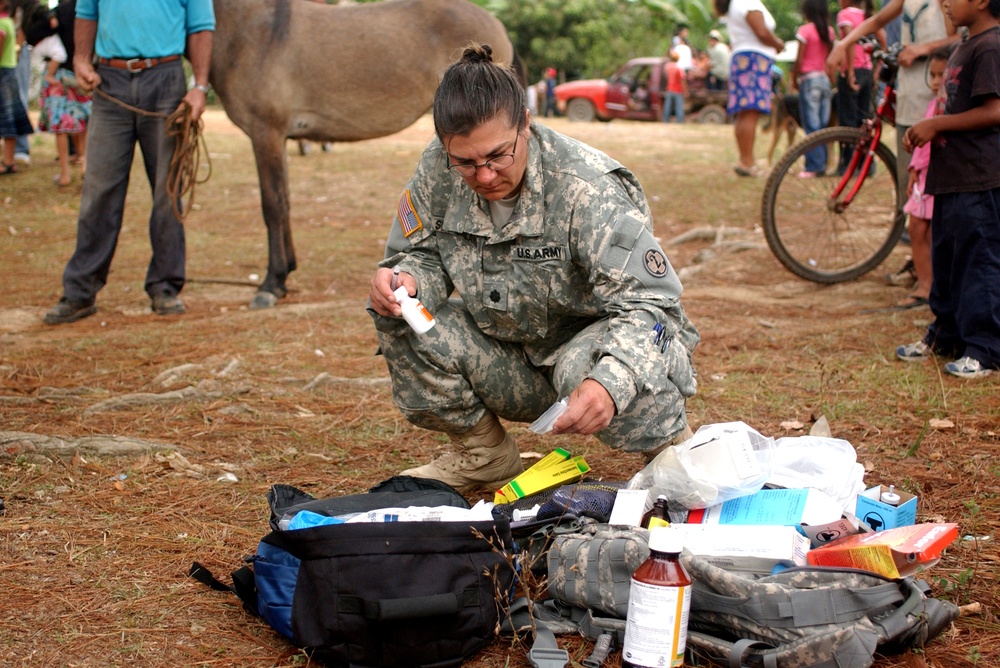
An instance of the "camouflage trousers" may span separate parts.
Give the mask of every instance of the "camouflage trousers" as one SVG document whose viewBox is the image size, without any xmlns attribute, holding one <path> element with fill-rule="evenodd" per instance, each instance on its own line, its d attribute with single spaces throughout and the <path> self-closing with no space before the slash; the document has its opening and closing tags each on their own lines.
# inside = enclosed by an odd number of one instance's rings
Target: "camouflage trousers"
<svg viewBox="0 0 1000 668">
<path fill-rule="evenodd" d="M 422 428 L 454 434 L 468 432 L 489 410 L 502 419 L 519 422 L 532 422 L 561 397 L 567 397 L 587 376 L 596 363 L 597 342 L 607 329 L 608 319 L 595 321 L 561 346 L 552 357 L 555 361 L 552 366 L 537 366 L 529 360 L 520 344 L 491 338 L 482 331 L 458 300 L 451 300 L 435 312 L 436 326 L 424 335 L 417 335 L 400 319 L 375 316 L 379 342 L 391 376 L 393 399 L 407 420 Z M 613 448 L 637 452 L 651 450 L 671 441 L 687 428 L 684 397 L 673 383 L 666 383 L 664 390 L 656 393 L 640 389 L 635 399 L 614 417 L 607 428 L 596 434 L 600 441 Z"/>
</svg>

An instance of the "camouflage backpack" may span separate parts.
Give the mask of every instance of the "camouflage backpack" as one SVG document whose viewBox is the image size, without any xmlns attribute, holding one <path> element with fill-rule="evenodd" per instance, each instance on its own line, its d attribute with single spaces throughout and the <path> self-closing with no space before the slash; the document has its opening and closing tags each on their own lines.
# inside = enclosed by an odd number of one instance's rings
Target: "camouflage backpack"
<svg viewBox="0 0 1000 668">
<path fill-rule="evenodd" d="M 717 664 L 755 668 L 867 668 L 873 664 L 876 647 L 881 654 L 897 653 L 911 647 L 921 647 L 948 626 L 959 615 L 955 604 L 927 597 L 927 583 L 909 578 L 890 580 L 866 571 L 815 567 L 794 568 L 753 581 L 686 553 L 681 560 L 694 582 L 687 641 L 687 661 L 694 666 Z"/>
<path fill-rule="evenodd" d="M 631 574 L 649 557 L 648 530 L 599 524 L 582 527 L 579 532 L 558 535 L 547 552 L 548 572 L 548 592 L 555 599 L 575 608 L 589 609 L 597 613 L 624 619 L 627 613 Z"/>
<path fill-rule="evenodd" d="M 686 666 L 723 665 L 754 668 L 867 668 L 873 664 L 876 647 L 881 654 L 897 653 L 911 647 L 920 647 L 947 627 L 959 612 L 954 604 L 927 597 L 927 584 L 912 579 L 890 580 L 864 570 L 802 567 L 754 580 L 717 567 L 685 551 L 681 560 L 694 582 L 688 629 Z M 547 553 L 549 601 L 535 607 L 535 613 L 555 634 L 578 632 L 595 639 L 606 633 L 623 640 L 631 575 L 648 555 L 648 530 L 597 524 L 555 537 Z"/>
</svg>

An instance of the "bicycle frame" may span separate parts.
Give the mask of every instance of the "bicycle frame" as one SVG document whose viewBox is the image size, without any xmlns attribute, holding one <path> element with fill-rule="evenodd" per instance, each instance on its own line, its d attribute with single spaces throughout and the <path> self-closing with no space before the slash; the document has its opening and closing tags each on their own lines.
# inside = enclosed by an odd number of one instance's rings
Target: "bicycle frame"
<svg viewBox="0 0 1000 668">
<path fill-rule="evenodd" d="M 790 147 L 769 175 L 761 201 L 761 222 L 767 243 L 780 263 L 799 277 L 822 284 L 830 284 L 855 279 L 879 265 L 893 250 L 905 225 L 896 158 L 892 150 L 882 141 L 884 122 L 895 125 L 895 76 L 897 72 L 897 50 L 883 51 L 871 46 L 872 60 L 883 64 L 878 79 L 886 84 L 873 116 L 858 127 L 835 126 L 818 130 Z M 816 176 L 827 177 L 802 180 L 793 173 L 810 152 L 820 149 L 826 154 L 826 169 Z M 832 169 L 831 156 L 838 156 L 836 175 Z"/>
<path fill-rule="evenodd" d="M 895 90 L 894 79 L 887 83 L 883 97 L 877 107 L 874 117 L 864 121 L 862 125 L 865 134 L 859 142 L 841 179 L 830 196 L 830 208 L 837 213 L 842 213 L 849 206 L 867 178 L 874 156 L 875 147 L 881 142 L 883 120 L 895 125 Z M 837 201 L 858 169 L 858 177 L 843 200 Z"/>
</svg>

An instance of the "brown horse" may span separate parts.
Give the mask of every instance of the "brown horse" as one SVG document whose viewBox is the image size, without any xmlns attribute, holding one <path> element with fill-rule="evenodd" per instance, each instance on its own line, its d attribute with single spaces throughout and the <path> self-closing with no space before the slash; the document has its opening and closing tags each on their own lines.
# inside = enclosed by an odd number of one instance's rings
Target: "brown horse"
<svg viewBox="0 0 1000 668">
<path fill-rule="evenodd" d="M 495 58 L 514 63 L 513 49 L 503 25 L 490 13 L 466 0 L 390 0 L 369 4 L 329 6 L 302 0 L 214 0 L 216 20 L 210 80 L 231 120 L 251 138 L 260 182 L 263 214 L 268 233 L 269 254 L 267 274 L 251 304 L 251 308 L 268 308 L 287 293 L 285 279 L 296 266 L 290 226 L 286 138 L 326 141 L 358 141 L 392 134 L 412 124 L 431 107 L 433 96 L 443 72 L 470 42 L 492 45 Z"/>
</svg>

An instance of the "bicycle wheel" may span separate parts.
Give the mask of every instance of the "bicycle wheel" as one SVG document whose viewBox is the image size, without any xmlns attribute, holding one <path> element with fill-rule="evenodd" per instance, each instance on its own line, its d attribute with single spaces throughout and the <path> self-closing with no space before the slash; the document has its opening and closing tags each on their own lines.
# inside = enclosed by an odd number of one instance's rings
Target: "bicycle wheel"
<svg viewBox="0 0 1000 668">
<path fill-rule="evenodd" d="M 897 187 L 895 155 L 881 142 L 876 146 L 870 170 L 850 204 L 843 207 L 844 196 L 853 188 L 858 176 L 853 176 L 836 199 L 833 194 L 841 179 L 836 173 L 842 151 L 846 160 L 865 135 L 860 128 L 834 127 L 824 129 L 810 135 L 790 148 L 772 171 L 764 190 L 761 214 L 767 243 L 779 261 L 794 274 L 816 283 L 829 284 L 852 280 L 872 270 L 885 260 L 901 237 L 905 220 Z M 818 149 L 826 150 L 826 174 L 808 178 L 799 178 L 799 172 L 804 170 L 806 152 Z"/>
</svg>

